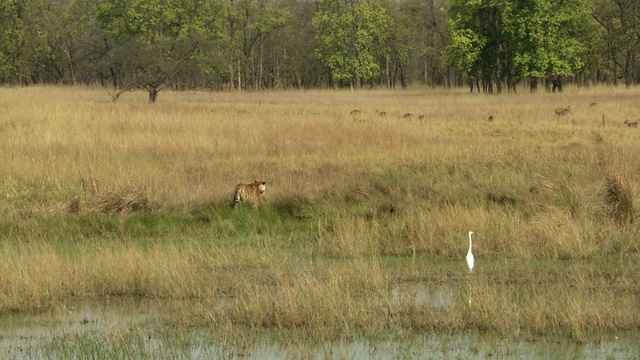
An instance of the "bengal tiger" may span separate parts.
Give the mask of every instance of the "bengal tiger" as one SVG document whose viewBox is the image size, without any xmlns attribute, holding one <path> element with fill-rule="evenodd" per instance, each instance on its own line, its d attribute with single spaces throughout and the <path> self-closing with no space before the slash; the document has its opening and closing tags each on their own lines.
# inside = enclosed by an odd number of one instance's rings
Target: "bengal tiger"
<svg viewBox="0 0 640 360">
<path fill-rule="evenodd" d="M 230 205 L 234 209 L 238 203 L 243 202 L 250 204 L 253 208 L 257 208 L 259 204 L 260 200 L 260 195 L 265 192 L 266 188 L 266 181 L 260 181 L 256 180 L 251 184 L 243 184 L 241 183 L 237 185 L 234 192 L 233 199 Z"/>
</svg>

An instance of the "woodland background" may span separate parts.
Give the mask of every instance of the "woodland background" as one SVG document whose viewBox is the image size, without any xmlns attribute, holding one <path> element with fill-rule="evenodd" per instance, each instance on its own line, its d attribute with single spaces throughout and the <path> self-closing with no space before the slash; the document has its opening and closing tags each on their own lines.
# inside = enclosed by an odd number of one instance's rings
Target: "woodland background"
<svg viewBox="0 0 640 360">
<path fill-rule="evenodd" d="M 640 2 L 635 0 L 221 0 L 3 0 L 0 4 L 0 83 L 12 85 L 47 84 L 90 84 L 114 87 L 114 100 L 124 91 L 143 88 L 149 91 L 149 101 L 155 102 L 158 92 L 165 88 L 177 89 L 250 90 L 283 88 L 368 87 L 398 88 L 419 85 L 450 87 L 467 86 L 470 90 L 491 93 L 521 89 L 535 91 L 539 85 L 549 91 L 562 90 L 563 84 L 571 83 L 583 86 L 597 83 L 634 85 L 640 81 Z"/>
</svg>

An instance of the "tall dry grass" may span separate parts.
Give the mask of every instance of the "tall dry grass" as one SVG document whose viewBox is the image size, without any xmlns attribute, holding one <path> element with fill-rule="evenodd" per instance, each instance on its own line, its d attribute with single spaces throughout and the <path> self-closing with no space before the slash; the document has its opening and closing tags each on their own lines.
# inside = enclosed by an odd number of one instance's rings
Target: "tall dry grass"
<svg viewBox="0 0 640 360">
<path fill-rule="evenodd" d="M 640 320 L 623 309 L 640 314 L 634 295 L 638 290 L 637 171 L 640 167 L 638 131 L 622 124 L 636 118 L 638 89 L 594 88 L 569 89 L 561 94 L 510 94 L 487 96 L 452 90 L 416 89 L 405 91 L 302 91 L 246 93 L 166 92 L 155 105 L 148 105 L 144 93 L 124 93 L 116 103 L 100 88 L 33 87 L 0 89 L 0 284 L 0 311 L 40 310 L 77 298 L 99 299 L 108 296 L 137 296 L 186 301 L 168 321 L 186 325 L 205 324 L 294 329 L 322 336 L 422 329 L 491 329 L 504 334 L 565 332 L 582 341 L 590 332 L 637 328 Z M 258 178 L 269 182 L 259 211 L 227 209 L 234 184 Z M 446 304 L 435 308 L 397 295 L 398 283 L 440 283 L 450 289 Z M 462 260 L 467 250 L 467 231 L 475 230 L 476 273 L 468 277 Z M 569 115 L 556 116 L 554 108 L 572 106 Z"/>
<path fill-rule="evenodd" d="M 270 193 L 305 192 L 309 189 L 318 194 L 353 190 L 337 188 L 340 184 L 358 186 L 344 179 L 376 180 L 368 177 L 377 176 L 386 181 L 387 170 L 409 178 L 418 191 L 431 184 L 440 197 L 450 191 L 455 195 L 464 189 L 440 182 L 437 178 L 448 177 L 458 183 L 461 177 L 472 177 L 479 185 L 511 187 L 530 176 L 553 175 L 543 168 L 551 161 L 579 171 L 595 160 L 582 156 L 595 148 L 590 135 L 592 131 L 605 131 L 611 142 L 630 141 L 632 135 L 620 124 L 633 110 L 633 94 L 619 91 L 609 104 L 603 100 L 594 108 L 581 103 L 612 96 L 604 89 L 579 91 L 558 95 L 510 95 L 491 97 L 455 92 L 412 91 L 402 92 L 377 91 L 356 93 L 322 91 L 237 94 L 221 93 L 165 93 L 164 100 L 153 106 L 146 104 L 139 93 L 125 94 L 116 104 L 109 101 L 102 89 L 34 87 L 19 89 L 2 89 L 2 145 L 3 157 L 1 167 L 5 187 L 27 192 L 41 202 L 55 200 L 80 191 L 88 182 L 94 182 L 103 188 L 133 186 L 146 189 L 155 200 L 170 206 L 228 197 L 228 184 L 260 176 L 270 179 L 275 185 Z M 574 110 L 570 116 L 559 118 L 553 114 L 553 106 L 572 102 Z M 608 120 L 608 127 L 601 129 L 601 113 L 616 114 L 620 118 Z M 406 120 L 401 117 L 406 112 L 425 114 L 425 120 Z M 493 125 L 483 121 L 490 112 L 496 119 Z M 386 110 L 387 116 L 381 117 L 374 114 L 377 109 Z M 362 110 L 357 116 L 348 115 L 354 107 Z M 573 163 L 572 157 L 583 163 Z"/>
</svg>

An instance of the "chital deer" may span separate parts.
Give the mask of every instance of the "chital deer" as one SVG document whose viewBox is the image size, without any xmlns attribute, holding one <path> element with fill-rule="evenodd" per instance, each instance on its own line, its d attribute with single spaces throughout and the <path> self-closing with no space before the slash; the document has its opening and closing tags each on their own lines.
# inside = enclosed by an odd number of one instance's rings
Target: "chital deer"
<svg viewBox="0 0 640 360">
<path fill-rule="evenodd" d="M 569 106 L 565 108 L 556 108 L 554 111 L 556 115 L 561 116 L 567 115 L 571 111 Z"/>
</svg>

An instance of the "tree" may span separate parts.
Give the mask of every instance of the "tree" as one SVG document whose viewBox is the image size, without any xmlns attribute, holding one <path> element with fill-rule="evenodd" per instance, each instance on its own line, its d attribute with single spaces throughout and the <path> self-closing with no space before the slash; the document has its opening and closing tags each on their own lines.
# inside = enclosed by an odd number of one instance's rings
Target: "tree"
<svg viewBox="0 0 640 360">
<path fill-rule="evenodd" d="M 228 43 L 230 86 L 234 88 L 234 73 L 237 74 L 237 84 L 240 89 L 244 85 L 247 90 L 249 82 L 253 84 L 255 89 L 260 88 L 263 81 L 263 47 L 266 40 L 275 30 L 285 27 L 291 18 L 291 11 L 278 7 L 275 2 L 268 0 L 231 0 L 227 7 Z M 253 58 L 256 45 L 258 45 L 258 53 L 257 70 Z"/>
<path fill-rule="evenodd" d="M 269 39 L 271 43 L 271 57 L 273 64 L 272 77 L 272 86 L 286 88 L 290 86 L 297 88 L 303 87 L 308 88 L 318 86 L 323 73 L 323 67 L 316 55 L 314 50 L 318 44 L 312 22 L 317 7 L 316 3 L 304 0 L 284 0 L 280 4 L 292 13 L 286 27 L 276 33 Z"/>
<path fill-rule="evenodd" d="M 553 84 L 554 91 L 561 83 L 561 78 L 577 74 L 583 67 L 582 57 L 585 50 L 586 28 L 583 24 L 588 23 L 586 9 L 582 0 L 452 0 L 451 41 L 446 52 L 449 60 L 472 76 L 479 76 L 484 92 L 493 92 L 493 85 L 499 93 L 505 83 L 509 89 L 515 89 L 515 84 L 521 79 L 530 79 L 533 89 L 539 78 L 545 78 L 548 84 Z M 482 46 L 471 56 L 463 54 L 469 44 Z"/>
<path fill-rule="evenodd" d="M 206 0 L 105 0 L 97 6 L 97 18 L 110 42 L 108 52 L 114 84 L 119 90 L 114 96 L 114 100 L 123 91 L 133 88 L 144 88 L 149 92 L 149 102 L 155 102 L 159 91 L 166 85 L 180 86 L 184 78 L 180 75 L 191 72 L 197 66 L 198 54 L 204 43 L 217 39 L 219 22 L 215 16 L 216 3 Z"/>
<path fill-rule="evenodd" d="M 7 82 L 16 79 L 16 77 L 20 77 L 19 72 L 22 62 L 21 53 L 21 49 L 25 36 L 22 5 L 24 7 L 24 1 L 11 0 L 0 3 L 0 78 L 3 82 Z"/>
<path fill-rule="evenodd" d="M 510 0 L 452 0 L 451 7 L 451 21 L 450 25 L 451 41 L 448 47 L 452 49 L 464 49 L 470 41 L 476 45 L 481 44 L 481 48 L 475 49 L 478 53 L 474 58 L 474 62 L 469 64 L 461 59 L 450 58 L 454 55 L 462 56 L 461 51 L 447 50 L 449 60 L 455 64 L 466 64 L 467 68 L 461 69 L 476 76 L 481 84 L 484 92 L 493 93 L 495 84 L 498 92 L 501 92 L 502 81 L 505 77 L 508 61 L 506 57 L 510 44 L 504 30 L 504 18 L 509 11 L 508 6 Z M 462 45 L 456 42 L 463 41 Z M 480 73 L 475 74 L 476 70 Z"/>
<path fill-rule="evenodd" d="M 43 24 L 43 15 L 46 5 L 42 0 L 5 0 L 0 3 L 0 81 L 21 84 L 35 83 L 45 81 L 45 68 L 50 55 L 50 49 L 46 38 L 47 30 Z"/>
<path fill-rule="evenodd" d="M 313 20 L 313 24 L 316 29 L 319 43 L 316 53 L 326 66 L 330 67 L 333 78 L 339 82 L 348 81 L 351 88 L 360 86 L 362 80 L 371 79 L 380 75 L 380 67 L 376 60 L 379 56 L 386 56 L 389 50 L 384 46 L 392 23 L 384 8 L 375 0 L 323 0 Z"/>
<path fill-rule="evenodd" d="M 617 83 L 620 73 L 625 80 L 625 84 L 628 88 L 632 83 L 638 81 L 638 74 L 635 70 L 637 66 L 637 56 L 640 49 L 640 3 L 635 0 L 590 0 L 591 15 L 601 28 L 600 36 L 603 52 L 599 53 L 603 59 L 600 70 L 606 77 L 606 82 Z"/>
<path fill-rule="evenodd" d="M 561 90 L 562 83 L 560 79 L 575 75 L 583 69 L 587 38 L 590 30 L 587 12 L 582 0 L 565 0 L 561 2 L 550 0 L 530 0 L 515 3 L 511 10 L 510 22 L 506 24 L 508 35 L 513 45 L 510 49 L 509 57 L 513 60 L 513 75 L 520 79 L 527 78 L 531 80 L 531 90 L 535 90 L 538 78 L 545 78 L 545 88 L 555 90 Z"/>
<path fill-rule="evenodd" d="M 471 29 L 460 29 L 452 31 L 451 36 L 451 44 L 445 49 L 445 58 L 456 68 L 466 71 L 467 76 L 469 81 L 470 91 L 473 91 L 474 85 L 479 87 L 479 79 L 482 73 L 481 64 L 481 49 L 485 47 L 486 39 L 475 32 Z"/>
<path fill-rule="evenodd" d="M 397 15 L 394 15 L 395 26 L 391 29 L 392 35 L 395 39 L 391 47 L 405 53 L 406 60 L 402 66 L 407 68 L 405 76 L 425 84 L 433 85 L 444 84 L 451 85 L 451 74 L 447 65 L 442 60 L 443 51 L 449 41 L 448 20 L 448 14 L 449 0 L 403 0 L 398 3 Z"/>
</svg>

